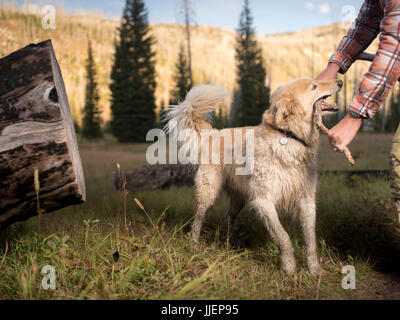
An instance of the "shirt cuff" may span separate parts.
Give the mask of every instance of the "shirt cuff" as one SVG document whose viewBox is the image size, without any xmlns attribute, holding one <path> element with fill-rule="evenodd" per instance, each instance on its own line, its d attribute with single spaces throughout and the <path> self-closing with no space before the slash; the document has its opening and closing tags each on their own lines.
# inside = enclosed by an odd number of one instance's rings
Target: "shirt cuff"
<svg viewBox="0 0 400 320">
<path fill-rule="evenodd" d="M 338 65 L 340 68 L 339 73 L 344 74 L 350 67 L 354 61 L 352 57 L 346 53 L 339 51 L 338 51 L 334 54 L 333 54 L 329 60 L 329 63 L 333 63 Z"/>
<path fill-rule="evenodd" d="M 352 115 L 357 115 L 362 118 L 365 119 L 373 118 L 378 108 L 378 106 L 374 103 L 368 100 L 360 94 L 359 93 L 354 96 L 354 97 L 349 106 L 349 108 L 348 112 Z"/>
</svg>

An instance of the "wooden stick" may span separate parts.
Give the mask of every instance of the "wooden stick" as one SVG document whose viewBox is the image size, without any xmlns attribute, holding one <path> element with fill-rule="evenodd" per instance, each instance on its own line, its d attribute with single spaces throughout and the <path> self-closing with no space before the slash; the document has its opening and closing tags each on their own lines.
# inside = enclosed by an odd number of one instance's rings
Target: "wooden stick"
<svg viewBox="0 0 400 320">
<path fill-rule="evenodd" d="M 322 121 L 322 112 L 316 112 L 316 123 L 321 132 L 327 135 L 328 135 L 329 131 L 330 130 L 326 127 L 324 125 Z M 343 151 L 344 154 L 351 165 L 355 165 L 355 161 L 348 147 L 345 147 Z"/>
<path fill-rule="evenodd" d="M 370 53 L 364 52 L 363 52 L 355 59 L 357 60 L 368 61 L 372 62 L 375 58 L 375 55 Z"/>
</svg>

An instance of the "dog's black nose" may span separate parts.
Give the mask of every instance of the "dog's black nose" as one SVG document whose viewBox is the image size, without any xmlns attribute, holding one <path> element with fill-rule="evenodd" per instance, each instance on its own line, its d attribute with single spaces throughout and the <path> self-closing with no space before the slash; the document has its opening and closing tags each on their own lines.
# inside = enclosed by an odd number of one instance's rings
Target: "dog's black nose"
<svg viewBox="0 0 400 320">
<path fill-rule="evenodd" d="M 337 83 L 339 87 L 342 87 L 343 85 L 343 81 L 341 80 L 337 80 Z"/>
</svg>

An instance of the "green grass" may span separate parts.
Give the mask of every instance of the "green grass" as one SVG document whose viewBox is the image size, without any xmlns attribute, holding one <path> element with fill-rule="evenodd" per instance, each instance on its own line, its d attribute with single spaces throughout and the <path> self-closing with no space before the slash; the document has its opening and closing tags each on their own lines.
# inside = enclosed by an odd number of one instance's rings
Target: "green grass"
<svg viewBox="0 0 400 320">
<path fill-rule="evenodd" d="M 293 278 L 280 271 L 278 250 L 272 243 L 267 233 L 249 208 L 245 208 L 238 218 L 236 229 L 239 235 L 239 248 L 233 249 L 227 246 L 221 228 L 227 201 L 223 196 L 210 213 L 203 229 L 200 251 L 194 252 L 190 249 L 189 232 L 193 216 L 194 196 L 192 187 L 172 188 L 166 190 L 146 191 L 127 195 L 127 228 L 125 228 L 123 195 L 112 188 L 112 174 L 118 162 L 124 170 L 145 164 L 146 144 L 120 145 L 107 138 L 104 142 L 93 144 L 84 141 L 80 145 L 87 186 L 87 202 L 82 205 L 69 207 L 54 213 L 42 215 L 39 230 L 38 217 L 14 225 L 0 234 L 0 298 L 8 299 L 382 299 L 400 298 L 400 285 L 396 274 L 400 269 L 400 248 L 399 229 L 393 222 L 394 209 L 387 180 L 325 175 L 319 176 L 317 232 L 322 266 L 328 272 L 319 279 L 309 275 L 305 267 L 302 238 L 297 222 L 282 217 L 282 221 L 292 238 L 298 263 L 298 271 Z M 390 144 L 390 136 L 361 135 L 350 148 L 359 155 L 356 169 L 388 169 Z M 335 157 L 326 144 L 326 136 L 321 149 L 320 166 L 324 169 L 349 169 L 344 156 Z M 341 288 L 341 268 L 348 263 L 356 267 L 357 290 L 345 290 Z M 52 264 L 56 271 L 56 290 L 41 289 L 41 267 Z M 134 198 L 140 201 L 139 207 Z"/>
</svg>

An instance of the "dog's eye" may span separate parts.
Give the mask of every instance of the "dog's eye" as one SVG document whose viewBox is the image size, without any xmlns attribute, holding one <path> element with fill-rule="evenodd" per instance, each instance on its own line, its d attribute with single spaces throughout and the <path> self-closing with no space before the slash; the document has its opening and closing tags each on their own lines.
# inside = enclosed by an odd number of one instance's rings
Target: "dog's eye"
<svg viewBox="0 0 400 320">
<path fill-rule="evenodd" d="M 311 90 L 313 90 L 317 89 L 317 85 L 315 84 L 314 83 Z"/>
</svg>

